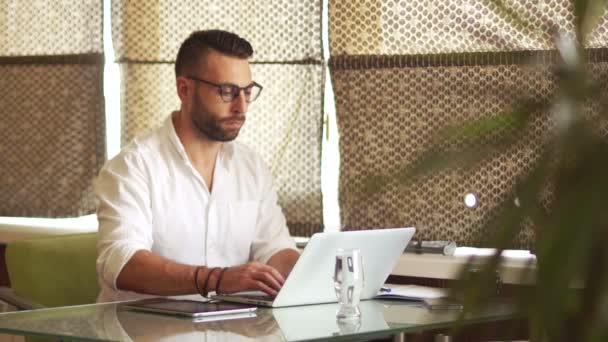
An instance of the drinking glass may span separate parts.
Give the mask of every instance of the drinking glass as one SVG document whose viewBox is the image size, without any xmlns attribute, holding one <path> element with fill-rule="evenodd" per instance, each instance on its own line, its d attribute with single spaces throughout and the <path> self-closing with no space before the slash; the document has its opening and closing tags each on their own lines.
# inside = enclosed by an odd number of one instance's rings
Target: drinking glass
<svg viewBox="0 0 608 342">
<path fill-rule="evenodd" d="M 335 291 L 340 307 L 336 317 L 339 319 L 346 319 L 359 318 L 361 313 L 358 306 L 362 290 L 364 285 L 363 258 L 360 249 L 343 249 L 339 248 L 336 254 L 334 276 L 334 285 Z"/>
<path fill-rule="evenodd" d="M 339 334 L 341 335 L 345 335 L 354 334 L 358 332 L 359 332 L 361 325 L 361 321 L 360 316 L 356 318 L 342 319 L 338 318 L 337 321 L 337 325 L 339 330 Z"/>
</svg>

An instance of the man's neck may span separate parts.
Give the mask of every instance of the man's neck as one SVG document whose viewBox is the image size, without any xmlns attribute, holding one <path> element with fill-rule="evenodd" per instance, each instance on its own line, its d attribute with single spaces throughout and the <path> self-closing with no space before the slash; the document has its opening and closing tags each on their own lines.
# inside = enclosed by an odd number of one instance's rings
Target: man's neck
<svg viewBox="0 0 608 342">
<path fill-rule="evenodd" d="M 183 112 L 175 112 L 172 117 L 173 122 L 177 135 L 180 140 L 191 163 L 203 178 L 208 187 L 210 193 L 213 181 L 213 174 L 215 167 L 216 158 L 223 145 L 223 142 L 213 141 L 204 136 L 194 128 L 190 118 L 186 116 Z"/>
</svg>

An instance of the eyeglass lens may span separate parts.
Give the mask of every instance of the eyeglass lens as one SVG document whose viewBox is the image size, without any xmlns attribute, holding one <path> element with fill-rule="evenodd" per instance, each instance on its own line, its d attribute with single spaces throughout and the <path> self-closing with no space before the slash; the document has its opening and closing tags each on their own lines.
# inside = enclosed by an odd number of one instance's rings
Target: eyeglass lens
<svg viewBox="0 0 608 342">
<path fill-rule="evenodd" d="M 244 93 L 244 95 L 247 102 L 251 102 L 255 100 L 259 96 L 261 89 L 260 85 L 254 84 L 243 88 L 233 85 L 220 85 L 220 93 L 223 100 L 227 102 L 230 102 L 240 95 L 241 89 Z"/>
</svg>

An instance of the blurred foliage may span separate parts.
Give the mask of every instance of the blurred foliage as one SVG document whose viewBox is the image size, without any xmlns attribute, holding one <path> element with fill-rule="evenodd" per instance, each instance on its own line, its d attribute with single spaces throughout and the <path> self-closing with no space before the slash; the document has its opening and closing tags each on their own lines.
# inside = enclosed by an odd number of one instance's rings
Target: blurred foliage
<svg viewBox="0 0 608 342">
<path fill-rule="evenodd" d="M 535 251 L 537 259 L 521 277 L 524 282 L 532 276 L 535 280 L 529 285 L 516 289 L 514 297 L 519 309 L 529 319 L 531 341 L 608 341 L 608 140 L 598 133 L 601 122 L 608 120 L 608 96 L 594 80 L 605 80 L 608 75 L 588 75 L 585 44 L 588 35 L 606 13 L 606 0 L 573 0 L 575 31 L 570 37 L 555 35 L 555 46 L 561 58 L 554 72 L 558 91 L 552 101 L 540 102 L 536 99 L 523 100 L 519 107 L 492 117 L 458 124 L 441 131 L 438 141 L 464 138 L 470 143 L 459 149 L 447 151 L 432 146 L 415 165 L 396 170 L 389 174 L 373 177 L 366 182 L 367 192 L 378 192 L 388 183 L 396 181 L 406 185 L 421 175 L 440 171 L 455 165 L 473 165 L 488 158 L 497 151 L 505 150 L 520 140 L 535 115 L 541 112 L 550 113 L 556 125 L 543 144 L 540 156 L 496 210 L 498 217 L 485 225 L 481 231 L 492 237 L 490 244 L 497 247 L 496 253 L 474 273 L 468 266 L 461 274 L 461 280 L 455 289 L 464 297 L 466 310 L 478 309 L 495 291 L 496 274 L 501 264 L 501 254 L 519 232 L 524 220 L 530 220 L 537 229 Z M 485 0 L 494 2 L 517 25 L 526 25 L 525 20 L 501 1 Z M 600 115 L 584 115 L 583 107 L 592 103 Z M 552 193 L 549 203 L 541 198 L 548 185 Z"/>
</svg>

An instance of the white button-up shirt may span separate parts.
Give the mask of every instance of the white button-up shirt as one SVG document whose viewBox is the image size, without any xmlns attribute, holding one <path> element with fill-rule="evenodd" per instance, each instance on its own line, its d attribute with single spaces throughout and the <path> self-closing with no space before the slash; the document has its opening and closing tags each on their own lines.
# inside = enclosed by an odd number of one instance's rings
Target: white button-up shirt
<svg viewBox="0 0 608 342">
<path fill-rule="evenodd" d="M 162 127 L 144 137 L 136 139 L 119 154 L 104 166 L 94 184 L 95 193 L 99 201 L 97 215 L 99 222 L 99 234 L 97 268 L 101 289 L 98 301 L 108 301 L 138 298 L 146 296 L 116 289 L 116 280 L 119 273 L 136 251 L 147 250 L 176 262 L 193 265 L 203 265 L 223 267 L 246 263 L 251 260 L 266 262 L 275 253 L 286 248 L 296 249 L 295 244 L 288 231 L 283 213 L 277 203 L 277 196 L 272 183 L 271 174 L 259 156 L 243 145 L 236 142 L 224 143 L 216 160 L 213 189 L 210 194 L 207 186 L 188 158 L 169 116 Z"/>
</svg>

